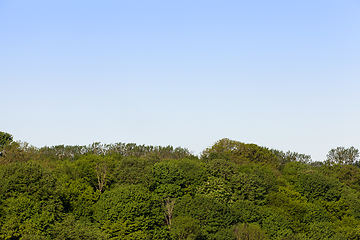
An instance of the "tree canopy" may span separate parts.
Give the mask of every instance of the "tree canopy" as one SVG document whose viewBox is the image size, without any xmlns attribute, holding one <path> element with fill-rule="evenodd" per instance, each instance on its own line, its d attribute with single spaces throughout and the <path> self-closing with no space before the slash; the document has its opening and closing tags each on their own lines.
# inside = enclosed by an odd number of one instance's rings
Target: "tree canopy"
<svg viewBox="0 0 360 240">
<path fill-rule="evenodd" d="M 186 148 L 137 145 L 133 143 L 102 144 L 97 142 L 86 146 L 49 146 L 37 148 L 26 143 L 13 141 L 11 134 L 0 132 L 0 147 L 6 152 L 0 159 L 0 239 L 169 239 L 218 239 L 222 240 L 251 239 L 305 239 L 360 239 L 360 186 L 359 151 L 355 148 L 338 147 L 330 150 L 325 162 L 312 162 L 309 155 L 289 151 L 286 152 L 223 138 L 204 150 L 200 156 L 195 156 Z"/>
</svg>

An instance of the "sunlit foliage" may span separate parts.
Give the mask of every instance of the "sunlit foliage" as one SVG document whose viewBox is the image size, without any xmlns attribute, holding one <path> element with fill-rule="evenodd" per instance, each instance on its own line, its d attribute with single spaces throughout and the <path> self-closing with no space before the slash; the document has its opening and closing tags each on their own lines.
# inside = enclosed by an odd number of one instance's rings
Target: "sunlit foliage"
<svg viewBox="0 0 360 240">
<path fill-rule="evenodd" d="M 312 162 L 309 155 L 277 150 L 227 139 L 221 139 L 205 150 L 197 157 L 185 148 L 179 148 L 119 143 L 109 144 L 94 143 L 86 146 L 46 146 L 38 149 L 25 142 L 14 141 L 11 134 L 0 132 L 0 239 L 134 239 L 194 239 L 201 240 L 271 239 L 277 240 L 360 239 L 360 176 L 359 151 L 353 147 L 338 147 L 330 150 L 324 162 Z"/>
</svg>

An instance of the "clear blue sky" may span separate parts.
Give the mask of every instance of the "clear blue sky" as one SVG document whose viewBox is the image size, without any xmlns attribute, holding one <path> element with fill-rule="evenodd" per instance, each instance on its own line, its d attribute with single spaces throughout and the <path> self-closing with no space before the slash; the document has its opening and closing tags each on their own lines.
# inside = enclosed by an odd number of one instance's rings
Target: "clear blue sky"
<svg viewBox="0 0 360 240">
<path fill-rule="evenodd" d="M 0 130 L 13 134 L 15 139 L 25 141 L 38 147 L 46 145 L 83 145 L 98 141 L 105 143 L 134 142 L 139 144 L 183 146 L 197 153 L 224 137 L 286 151 L 290 150 L 312 155 L 313 160 L 323 160 L 330 149 L 339 146 L 360 148 L 360 1 L 304 0 L 200 1 L 192 0 L 170 1 L 104 1 L 58 0 L 50 1 L 0 0 L 0 65 L 1 101 Z"/>
</svg>

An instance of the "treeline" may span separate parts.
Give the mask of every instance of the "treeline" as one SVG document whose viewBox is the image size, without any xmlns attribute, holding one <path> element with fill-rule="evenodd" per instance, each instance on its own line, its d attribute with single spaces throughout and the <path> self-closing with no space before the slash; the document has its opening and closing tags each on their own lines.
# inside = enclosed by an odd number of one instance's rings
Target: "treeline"
<svg viewBox="0 0 360 240">
<path fill-rule="evenodd" d="M 188 149 L 119 143 L 115 144 L 94 143 L 87 146 L 59 146 L 36 148 L 22 142 L 15 142 L 9 133 L 0 132 L 0 239 L 180 239 L 217 239 L 222 240 L 249 239 L 315 239 L 360 239 L 360 184 L 359 151 L 353 147 L 349 148 L 340 147 L 330 150 L 326 160 L 322 162 L 313 162 L 310 156 L 293 152 L 286 152 L 227 139 L 220 140 L 196 157 Z"/>
</svg>

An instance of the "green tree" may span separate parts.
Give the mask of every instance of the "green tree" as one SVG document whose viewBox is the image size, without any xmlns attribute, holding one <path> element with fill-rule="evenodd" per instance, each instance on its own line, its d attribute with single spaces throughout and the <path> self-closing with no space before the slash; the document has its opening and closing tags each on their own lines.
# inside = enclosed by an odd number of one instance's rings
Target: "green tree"
<svg viewBox="0 0 360 240">
<path fill-rule="evenodd" d="M 26 235 L 40 235 L 44 236 L 48 235 L 52 224 L 60 217 L 62 210 L 61 202 L 58 196 L 58 191 L 56 186 L 56 182 L 51 173 L 39 165 L 30 163 L 13 163 L 3 166 L 0 170 L 0 203 L 2 215 L 0 219 L 0 234 L 1 238 L 20 238 Z"/>
<path fill-rule="evenodd" d="M 333 231 L 340 235 L 340 234 L 346 237 L 346 239 L 360 239 L 360 223 L 359 219 L 356 219 L 352 216 L 343 216 L 342 218 L 337 220 L 332 223 Z"/>
<path fill-rule="evenodd" d="M 95 155 L 91 154 L 81 156 L 74 160 L 67 160 L 60 163 L 57 167 L 57 174 L 60 178 L 64 178 L 64 175 L 73 180 L 81 179 L 86 182 L 90 184 L 93 188 L 98 190 L 102 192 L 110 186 L 112 182 L 113 178 L 113 174 L 115 166 L 115 160 L 112 156 Z"/>
<path fill-rule="evenodd" d="M 225 203 L 229 201 L 232 194 L 230 185 L 224 181 L 222 179 L 210 176 L 207 181 L 203 182 L 203 184 L 202 185 L 198 187 L 197 194 L 203 195 L 214 198 L 215 199 L 220 202 Z"/>
<path fill-rule="evenodd" d="M 308 205 L 305 198 L 301 196 L 300 193 L 285 187 L 279 187 L 278 192 L 270 193 L 267 199 L 269 205 L 275 206 L 278 210 L 277 211 L 282 213 L 289 221 L 291 229 L 295 232 L 299 232 L 303 231 L 308 221 L 306 218 L 308 211 L 307 212 Z"/>
<path fill-rule="evenodd" d="M 10 144 L 13 140 L 13 136 L 10 134 L 5 132 L 1 132 L 0 130 L 0 150 L 2 150 L 4 146 Z"/>
<path fill-rule="evenodd" d="M 204 150 L 200 156 L 204 159 L 220 159 L 222 158 L 229 159 L 237 163 L 251 163 L 249 162 L 256 163 L 267 164 L 277 166 L 279 159 L 272 151 L 265 147 L 261 147 L 255 144 L 247 144 L 225 138 L 218 141 L 211 147 Z"/>
<path fill-rule="evenodd" d="M 311 223 L 309 229 L 307 236 L 311 239 L 326 240 L 331 238 L 334 234 L 334 232 L 332 227 L 330 223 L 326 222 L 313 222 L 315 223 Z"/>
<path fill-rule="evenodd" d="M 85 239 L 92 240 L 104 240 L 109 238 L 104 232 L 103 234 L 98 227 L 91 223 L 78 220 L 71 214 L 66 216 L 63 220 L 54 224 L 51 230 L 51 239 L 60 240 L 81 240 Z"/>
<path fill-rule="evenodd" d="M 65 212 L 71 212 L 77 219 L 84 218 L 91 219 L 95 208 L 95 204 L 98 200 L 100 196 L 100 192 L 95 190 L 90 184 L 81 179 L 71 180 L 73 179 L 68 179 L 62 183 L 59 193 L 63 203 Z"/>
<path fill-rule="evenodd" d="M 152 169 L 154 162 L 141 158 L 129 157 L 125 157 L 118 161 L 114 169 L 113 180 L 116 185 L 140 184 L 145 186 L 149 186 L 152 178 Z"/>
<path fill-rule="evenodd" d="M 205 167 L 196 159 L 181 159 L 177 161 L 176 162 L 176 163 L 182 176 L 183 182 L 183 190 L 184 194 L 188 194 L 193 196 L 196 192 L 197 191 L 197 187 L 199 186 L 207 179 L 208 175 L 207 175 Z"/>
<path fill-rule="evenodd" d="M 208 173 L 208 175 L 223 179 L 228 181 L 232 180 L 231 177 L 235 174 L 237 173 L 238 167 L 235 163 L 227 159 L 207 159 L 205 163 L 205 167 Z"/>
<path fill-rule="evenodd" d="M 302 174 L 306 173 L 309 170 L 310 166 L 301 162 L 293 161 L 285 164 L 282 169 L 281 172 L 283 174 L 282 177 L 292 184 L 293 184 L 298 181 L 298 179 Z"/>
<path fill-rule="evenodd" d="M 353 146 L 349 148 L 339 147 L 332 149 L 328 152 L 326 162 L 332 165 L 335 164 L 356 164 L 359 160 L 359 150 L 355 148 Z"/>
<path fill-rule="evenodd" d="M 248 200 L 253 201 L 257 204 L 261 205 L 265 203 L 266 199 L 266 195 L 271 191 L 276 190 L 275 179 L 274 174 L 272 170 L 264 166 L 255 165 L 254 163 L 250 165 L 240 165 L 238 173 L 231 176 L 230 182 L 233 192 L 232 201 L 244 200 Z"/>
<path fill-rule="evenodd" d="M 142 186 L 136 185 L 131 185 L 129 186 L 121 186 L 116 189 L 104 192 L 97 203 L 96 210 L 94 215 L 95 219 L 109 236 L 114 239 L 136 239 L 135 236 L 139 239 L 150 235 L 155 231 L 159 232 L 159 228 L 168 228 L 164 225 L 165 221 L 161 199 Z"/>
<path fill-rule="evenodd" d="M 231 211 L 234 216 L 234 222 L 239 223 L 249 223 L 260 222 L 261 217 L 261 208 L 252 201 L 246 200 L 241 200 L 231 204 L 230 207 Z"/>
<path fill-rule="evenodd" d="M 173 223 L 173 227 L 170 232 L 171 238 L 175 240 L 190 240 L 197 239 L 201 238 L 201 232 L 200 221 L 191 217 L 187 216 L 179 216 L 175 218 Z"/>
<path fill-rule="evenodd" d="M 211 197 L 206 196 L 202 195 L 195 195 L 195 197 L 185 196 L 178 200 L 174 210 L 174 218 L 181 217 L 189 217 L 198 221 L 199 221 L 201 229 L 202 234 L 209 239 L 210 239 L 219 231 L 233 225 L 234 223 L 234 216 L 231 211 L 231 210 L 227 205 L 222 203 Z M 175 222 L 174 225 L 175 228 Z"/>
<path fill-rule="evenodd" d="M 161 197 L 165 198 L 170 196 L 171 197 L 179 197 L 183 195 L 183 188 L 185 187 L 185 183 L 181 169 L 178 166 L 175 161 L 163 161 L 165 162 L 156 163 L 153 167 L 152 175 L 153 177 L 153 183 L 151 187 L 152 190 Z"/>
<path fill-rule="evenodd" d="M 25 142 L 18 141 L 18 142 L 11 141 L 0 147 L 1 156 L 0 160 L 0 164 L 4 165 L 5 164 L 9 164 L 15 162 L 28 162 L 28 161 L 37 159 L 39 155 L 36 148 L 32 146 Z"/>
<path fill-rule="evenodd" d="M 287 151 L 285 154 L 285 152 L 274 149 L 269 150 L 276 155 L 279 159 L 279 165 L 280 169 L 283 168 L 284 165 L 291 162 L 306 163 L 312 162 L 311 161 L 311 157 L 310 155 L 302 154 L 295 152 Z"/>
<path fill-rule="evenodd" d="M 262 230 L 260 226 L 256 224 L 238 224 L 238 225 L 234 227 L 235 234 L 235 238 L 238 240 L 265 240 L 269 239 L 264 230 Z"/>
<path fill-rule="evenodd" d="M 345 164 L 335 164 L 331 165 L 329 164 L 325 164 L 320 168 L 321 172 L 327 176 L 338 179 L 341 183 L 345 184 L 350 187 L 357 190 L 358 191 L 360 191 L 360 170 L 359 166 L 355 165 Z"/>
<path fill-rule="evenodd" d="M 320 173 L 316 172 L 310 172 L 300 176 L 298 181 L 295 185 L 295 189 L 308 199 L 309 201 L 313 201 L 319 199 L 323 199 L 327 201 L 335 201 L 341 198 L 341 185 L 339 181 L 330 177 L 326 177 L 326 176 Z"/>
<path fill-rule="evenodd" d="M 282 214 L 274 209 L 269 208 L 264 214 L 261 225 L 262 227 L 270 238 L 271 239 L 278 239 L 285 238 L 285 237 L 293 235 L 293 232 L 291 228 L 291 222 Z"/>
</svg>

